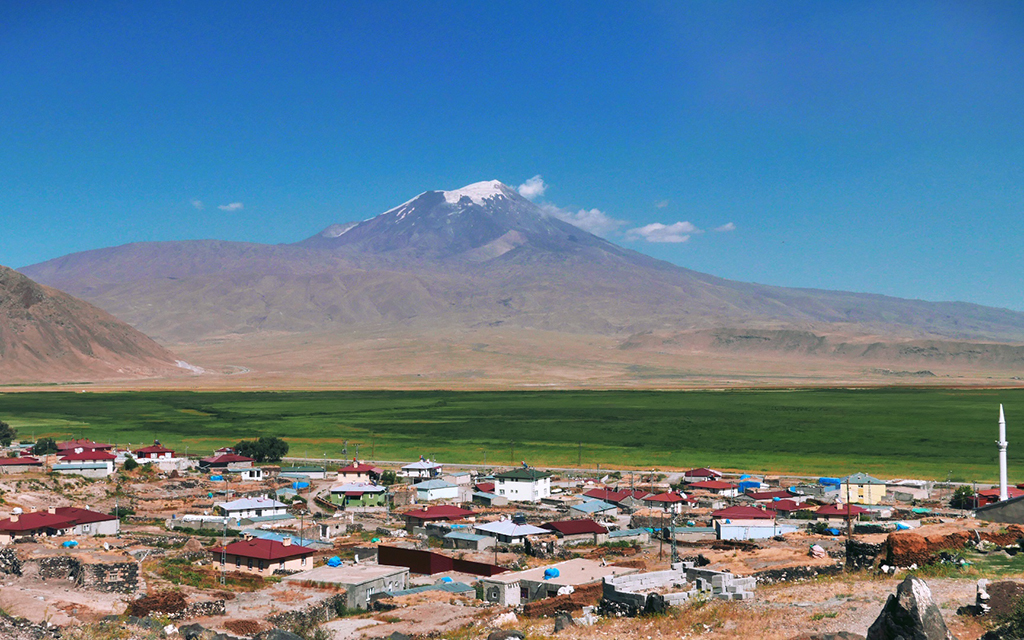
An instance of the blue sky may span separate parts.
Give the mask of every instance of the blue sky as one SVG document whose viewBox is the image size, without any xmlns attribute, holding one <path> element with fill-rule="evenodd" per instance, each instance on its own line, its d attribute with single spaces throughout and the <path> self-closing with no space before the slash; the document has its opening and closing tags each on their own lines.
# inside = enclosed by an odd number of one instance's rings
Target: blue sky
<svg viewBox="0 0 1024 640">
<path fill-rule="evenodd" d="M 616 242 L 687 267 L 738 280 L 870 292 L 936 300 L 963 300 L 1024 310 L 1024 4 L 1016 2 L 619 2 L 453 2 L 160 2 L 0 2 L 0 264 L 22 266 L 77 251 L 135 241 L 210 238 L 273 243 L 298 241 L 333 223 L 373 216 L 427 189 L 447 189 L 494 178 L 517 187 L 537 175 L 535 201 L 601 229 Z"/>
</svg>

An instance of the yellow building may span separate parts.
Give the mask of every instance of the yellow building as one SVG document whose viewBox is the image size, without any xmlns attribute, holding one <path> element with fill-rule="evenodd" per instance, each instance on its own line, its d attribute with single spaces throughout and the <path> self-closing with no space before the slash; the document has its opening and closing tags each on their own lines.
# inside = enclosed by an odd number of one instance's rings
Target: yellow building
<svg viewBox="0 0 1024 640">
<path fill-rule="evenodd" d="M 842 479 L 839 494 L 840 500 L 854 504 L 879 504 L 886 493 L 887 489 L 885 483 L 880 480 L 863 473 L 856 473 Z"/>
</svg>

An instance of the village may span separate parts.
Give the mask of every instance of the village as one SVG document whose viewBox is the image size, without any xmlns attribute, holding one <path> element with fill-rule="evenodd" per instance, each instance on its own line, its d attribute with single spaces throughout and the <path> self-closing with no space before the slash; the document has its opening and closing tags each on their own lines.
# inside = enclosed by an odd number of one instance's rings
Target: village
<svg viewBox="0 0 1024 640">
<path fill-rule="evenodd" d="M 542 469 L 523 462 L 490 468 L 454 466 L 424 457 L 405 463 L 300 460 L 260 463 L 228 446 L 197 458 L 159 444 L 126 448 L 86 439 L 52 442 L 56 451 L 36 455 L 37 446 L 12 443 L 0 461 L 0 605 L 5 614 L 4 638 L 57 637 L 81 628 L 119 630 L 113 637 L 252 638 L 413 638 L 631 637 L 621 624 L 638 617 L 648 620 L 707 603 L 752 612 L 786 587 L 855 574 L 890 578 L 886 590 L 919 568 L 948 562 L 947 549 L 962 547 L 1015 555 L 1023 533 L 1024 487 L 987 488 L 912 479 L 880 479 L 854 469 L 842 476 L 809 478 L 722 472 L 709 467 L 672 471 Z M 741 637 L 742 632 L 727 621 L 661 626 L 666 637 Z M 967 579 L 949 597 L 976 614 L 989 611 L 987 585 Z M 835 602 L 825 599 L 799 630 L 839 631 Z M 978 630 L 985 622 L 949 614 L 946 621 Z M 798 637 L 785 625 L 757 637 Z M 861 607 L 861 627 L 871 623 L 879 611 Z"/>
</svg>

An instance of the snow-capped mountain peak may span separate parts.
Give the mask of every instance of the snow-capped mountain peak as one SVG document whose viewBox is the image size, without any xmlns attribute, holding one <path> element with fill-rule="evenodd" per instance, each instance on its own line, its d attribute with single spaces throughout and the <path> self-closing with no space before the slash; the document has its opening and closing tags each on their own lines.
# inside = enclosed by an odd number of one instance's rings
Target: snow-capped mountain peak
<svg viewBox="0 0 1024 640">
<path fill-rule="evenodd" d="M 491 180 L 470 184 L 459 189 L 443 192 L 446 201 L 451 204 L 458 204 L 462 198 L 467 197 L 475 204 L 483 206 L 485 201 L 497 197 L 508 197 L 512 192 L 511 188 L 496 180 Z"/>
</svg>

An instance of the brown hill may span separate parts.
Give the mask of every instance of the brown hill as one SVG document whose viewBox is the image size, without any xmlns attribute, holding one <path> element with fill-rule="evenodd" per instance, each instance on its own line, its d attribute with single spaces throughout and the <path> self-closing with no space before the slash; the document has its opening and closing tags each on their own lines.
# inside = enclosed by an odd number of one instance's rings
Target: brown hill
<svg viewBox="0 0 1024 640">
<path fill-rule="evenodd" d="M 614 380 L 687 376 L 706 354 L 716 354 L 728 367 L 707 373 L 730 373 L 734 363 L 749 370 L 753 355 L 766 375 L 807 371 L 810 363 L 825 371 L 841 360 L 867 369 L 944 366 L 1011 371 L 1020 367 L 1024 313 L 959 302 L 931 302 L 860 293 L 786 288 L 727 280 L 660 261 L 593 235 L 549 215 L 505 185 L 492 180 L 451 191 L 429 191 L 379 215 L 359 222 L 334 225 L 306 240 L 290 245 L 265 245 L 211 240 L 133 244 L 73 254 L 21 269 L 32 278 L 88 300 L 161 341 L 201 359 L 204 354 L 183 345 L 208 345 L 225 359 L 199 362 L 215 368 L 225 365 L 257 374 L 256 367 L 298 377 L 333 365 L 326 354 L 336 347 L 349 361 L 358 355 L 347 348 L 368 335 L 391 344 L 416 344 L 406 365 L 399 366 L 393 351 L 382 359 L 378 352 L 368 364 L 405 372 L 419 380 L 432 371 L 458 372 L 508 361 L 509 383 L 527 379 L 540 381 L 563 370 L 615 369 Z M 516 356 L 486 353 L 472 345 L 508 340 Z M 649 371 L 640 353 L 658 354 L 659 366 Z M 555 349 L 572 344 L 571 354 L 554 364 Z M 328 381 L 355 374 L 346 370 L 313 379 Z M 671 363 L 685 357 L 693 366 L 682 372 Z M 445 344 L 456 348 L 460 362 L 449 362 Z M 434 353 L 434 368 L 420 366 L 425 353 Z M 372 371 L 382 382 L 393 383 L 390 371 Z M 264 348 L 270 339 L 286 357 Z"/>
<path fill-rule="evenodd" d="M 170 352 L 130 326 L 99 309 L 60 291 L 40 285 L 11 269 L 0 266 L 0 383 L 76 381 L 178 374 L 183 372 Z"/>
</svg>

